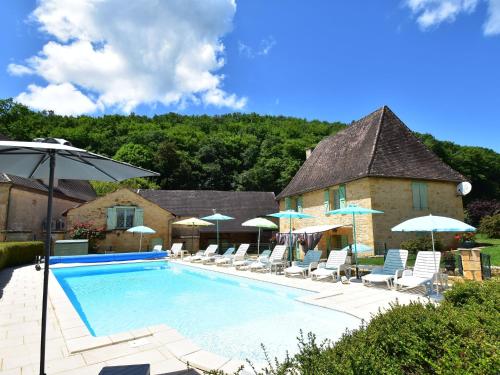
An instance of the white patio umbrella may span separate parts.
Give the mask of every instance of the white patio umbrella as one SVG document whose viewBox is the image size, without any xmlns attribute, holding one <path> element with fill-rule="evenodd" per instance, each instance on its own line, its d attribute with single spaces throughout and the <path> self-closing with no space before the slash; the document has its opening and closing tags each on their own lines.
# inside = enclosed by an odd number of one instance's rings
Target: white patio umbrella
<svg viewBox="0 0 500 375">
<path fill-rule="evenodd" d="M 434 257 L 434 262 L 435 272 L 439 273 L 439 266 L 436 262 L 435 255 L 435 251 L 434 232 L 475 232 L 477 229 L 465 223 L 453 218 L 431 215 L 414 218 L 404 221 L 391 229 L 392 231 L 411 232 L 430 232 L 432 241 L 432 249 Z M 437 289 L 436 291 L 436 297 L 440 297 Z"/>
<path fill-rule="evenodd" d="M 143 234 L 152 234 L 156 233 L 156 231 L 146 226 L 137 226 L 130 228 L 126 231 L 128 232 L 135 233 L 140 233 L 140 247 L 139 252 L 141 252 L 142 248 L 142 242 Z"/>
<path fill-rule="evenodd" d="M 267 219 L 263 218 L 255 218 L 246 221 L 241 224 L 243 226 L 253 227 L 257 227 L 258 229 L 258 254 L 260 254 L 260 242 L 261 230 L 262 228 L 267 229 L 277 229 L 278 227 L 275 223 Z"/>
<path fill-rule="evenodd" d="M 192 249 L 190 250 L 194 251 L 194 228 L 200 226 L 205 226 L 214 225 L 211 223 L 194 217 L 186 219 L 184 219 L 173 223 L 174 225 L 178 225 L 191 226 L 192 228 L 192 241 L 191 246 L 192 244 Z"/>
<path fill-rule="evenodd" d="M 68 179 L 106 181 L 119 181 L 136 177 L 157 176 L 157 173 L 137 167 L 77 148 L 64 144 L 59 143 L 50 137 L 46 142 L 30 142 L 0 141 L 0 172 L 27 178 L 48 180 L 48 195 L 46 223 L 45 256 L 42 309 L 40 360 L 40 375 L 45 374 L 45 350 L 48 284 L 51 238 L 52 204 L 55 179 Z"/>
</svg>

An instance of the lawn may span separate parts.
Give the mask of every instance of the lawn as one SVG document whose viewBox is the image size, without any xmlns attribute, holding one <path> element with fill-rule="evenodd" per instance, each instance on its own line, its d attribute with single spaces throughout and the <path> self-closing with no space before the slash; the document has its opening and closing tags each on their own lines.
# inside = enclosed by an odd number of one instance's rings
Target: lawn
<svg viewBox="0 0 500 375">
<path fill-rule="evenodd" d="M 487 238 L 484 234 L 476 234 L 476 242 L 477 246 L 488 246 L 482 249 L 482 253 L 489 254 L 491 257 L 491 266 L 500 266 L 500 239 Z"/>
</svg>

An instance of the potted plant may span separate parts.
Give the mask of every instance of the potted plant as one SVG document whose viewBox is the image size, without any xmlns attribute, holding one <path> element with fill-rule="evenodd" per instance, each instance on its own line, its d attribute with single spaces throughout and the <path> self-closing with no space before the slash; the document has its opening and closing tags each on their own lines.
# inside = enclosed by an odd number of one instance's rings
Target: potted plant
<svg viewBox="0 0 500 375">
<path fill-rule="evenodd" d="M 91 252 L 97 252 L 97 241 L 105 238 L 105 227 L 96 227 L 90 222 L 85 223 L 76 223 L 73 227 L 70 232 L 70 237 L 73 239 L 88 239 L 89 243 L 89 248 Z"/>
<path fill-rule="evenodd" d="M 455 254 L 451 251 L 447 252 L 445 252 L 443 257 L 444 263 L 445 268 L 447 272 L 454 272 L 456 267 L 456 261 Z"/>
<path fill-rule="evenodd" d="M 464 232 L 466 233 L 458 234 L 454 237 L 458 242 L 458 246 L 462 248 L 472 248 L 476 245 L 473 232 Z"/>
</svg>

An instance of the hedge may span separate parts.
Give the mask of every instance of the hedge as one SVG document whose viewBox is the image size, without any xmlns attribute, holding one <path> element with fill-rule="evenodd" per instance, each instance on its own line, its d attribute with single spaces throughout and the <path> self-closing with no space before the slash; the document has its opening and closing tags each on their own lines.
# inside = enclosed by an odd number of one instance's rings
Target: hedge
<svg viewBox="0 0 500 375">
<path fill-rule="evenodd" d="M 30 242 L 6 242 L 0 243 L 0 270 L 6 267 L 9 267 L 33 263 L 38 255 L 43 255 L 44 247 L 44 243 L 39 241 L 32 241 Z"/>
<path fill-rule="evenodd" d="M 388 312 L 378 314 L 365 326 L 345 333 L 341 339 L 334 343 L 328 342 L 318 343 L 312 334 L 299 338 L 299 353 L 282 361 L 269 361 L 266 375 L 371 374 L 497 374 L 500 367 L 500 279 L 494 279 L 484 282 L 468 282 L 456 284 L 451 290 L 445 293 L 445 299 L 440 305 L 415 303 L 404 306 L 395 304 Z M 212 374 L 222 374 L 222 372 L 212 372 Z"/>
</svg>

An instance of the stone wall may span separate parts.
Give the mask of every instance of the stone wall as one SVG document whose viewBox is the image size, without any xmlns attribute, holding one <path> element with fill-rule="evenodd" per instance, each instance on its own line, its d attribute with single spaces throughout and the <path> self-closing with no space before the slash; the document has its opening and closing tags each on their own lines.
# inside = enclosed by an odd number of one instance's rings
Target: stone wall
<svg viewBox="0 0 500 375">
<path fill-rule="evenodd" d="M 67 216 L 67 227 L 71 228 L 73 224 L 81 222 L 92 222 L 96 227 L 106 226 L 107 218 L 107 208 L 120 205 L 127 206 L 135 206 L 144 209 L 144 221 L 143 225 L 150 227 L 156 231 L 156 234 L 146 235 L 143 238 L 142 249 L 151 249 L 151 243 L 154 238 L 161 238 L 164 248 L 170 248 L 171 244 L 171 222 L 173 221 L 174 215 L 128 189 L 120 189 L 118 190 L 68 211 Z M 140 234 L 134 234 L 130 233 L 125 230 L 112 230 L 106 232 L 106 238 L 98 243 L 100 252 L 109 250 L 117 252 L 138 251 L 139 247 L 139 238 Z"/>
<path fill-rule="evenodd" d="M 428 209 L 419 210 L 413 209 L 412 184 L 413 180 L 407 179 L 385 178 L 368 178 L 370 183 L 370 195 L 372 199 L 372 208 L 382 210 L 385 214 L 373 215 L 373 223 L 375 242 L 379 244 L 384 244 L 389 248 L 399 248 L 401 243 L 408 239 L 414 238 L 418 235 L 414 233 L 392 232 L 391 228 L 405 220 L 431 214 L 438 216 L 451 217 L 463 221 L 464 217 L 462 198 L 456 194 L 456 182 L 426 181 L 428 189 Z M 456 246 L 452 233 L 440 233 L 435 236 L 447 247 Z"/>
<path fill-rule="evenodd" d="M 9 197 L 9 190 L 12 185 L 3 183 L 0 186 L 0 241 L 5 241 L 6 232 L 7 217 Z"/>
</svg>

